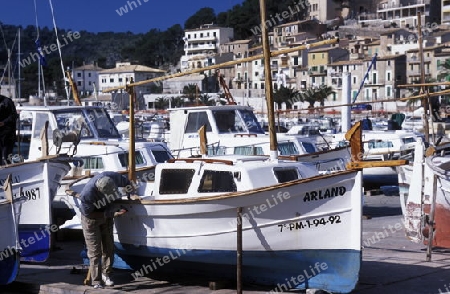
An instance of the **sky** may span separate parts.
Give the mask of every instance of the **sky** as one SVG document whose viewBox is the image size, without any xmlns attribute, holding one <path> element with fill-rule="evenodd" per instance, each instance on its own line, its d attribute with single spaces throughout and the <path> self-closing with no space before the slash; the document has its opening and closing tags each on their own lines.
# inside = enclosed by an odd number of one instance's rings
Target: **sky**
<svg viewBox="0 0 450 294">
<path fill-rule="evenodd" d="M 165 0 L 160 1 L 156 0 L 65 0 L 3 0 L 0 10 L 0 23 L 7 25 L 21 25 L 25 27 L 29 25 L 36 26 L 36 14 L 37 16 L 37 23 L 40 28 L 47 26 L 53 30 L 53 22 L 50 3 L 53 7 L 53 12 L 57 28 L 75 31 L 85 30 L 93 33 L 110 31 L 121 32 L 145 33 L 154 28 L 165 30 L 175 24 L 179 24 L 183 27 L 186 20 L 201 8 L 206 7 L 212 7 L 216 14 L 224 12 L 238 4 L 242 4 L 245 0 L 173 0 L 169 1 Z M 37 8 L 35 13 L 35 4 Z"/>
</svg>

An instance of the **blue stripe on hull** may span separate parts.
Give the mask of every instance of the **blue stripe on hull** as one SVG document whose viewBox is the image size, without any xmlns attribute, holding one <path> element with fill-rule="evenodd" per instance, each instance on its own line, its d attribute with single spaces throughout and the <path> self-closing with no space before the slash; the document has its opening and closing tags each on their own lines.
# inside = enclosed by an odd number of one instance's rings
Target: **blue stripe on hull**
<svg viewBox="0 0 450 294">
<path fill-rule="evenodd" d="M 284 291 L 291 289 L 320 289 L 335 293 L 349 293 L 354 289 L 358 281 L 361 262 L 361 251 L 353 250 L 322 250 L 274 251 L 243 251 L 243 266 L 242 270 L 244 283 L 272 286 L 273 290 Z M 236 251 L 188 250 L 181 250 L 128 246 L 123 246 L 116 243 L 116 249 L 117 257 L 113 266 L 120 268 L 131 269 L 144 275 L 179 274 L 188 273 L 208 278 L 236 280 Z"/>
<path fill-rule="evenodd" d="M 0 263 L 0 285 L 6 285 L 13 282 L 16 278 L 19 270 L 20 264 L 20 257 L 18 252 L 14 250 L 7 248 L 2 253 Z"/>
<path fill-rule="evenodd" d="M 21 261 L 36 262 L 45 262 L 48 258 L 50 253 L 51 245 L 51 233 L 50 235 L 46 229 L 45 231 L 46 225 L 28 226 L 23 226 L 19 225 L 19 236 L 20 244 L 22 248 L 21 253 Z"/>
</svg>

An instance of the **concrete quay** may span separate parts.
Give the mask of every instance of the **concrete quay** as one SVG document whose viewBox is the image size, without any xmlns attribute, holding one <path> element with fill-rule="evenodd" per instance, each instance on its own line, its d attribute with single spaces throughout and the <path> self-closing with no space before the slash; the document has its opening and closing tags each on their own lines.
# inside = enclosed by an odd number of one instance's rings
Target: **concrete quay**
<svg viewBox="0 0 450 294">
<path fill-rule="evenodd" d="M 450 250 L 434 250 L 431 262 L 426 261 L 426 249 L 424 245 L 411 242 L 405 237 L 402 221 L 399 196 L 388 196 L 382 194 L 374 196 L 364 196 L 363 239 L 363 259 L 359 282 L 356 288 L 352 293 L 371 294 L 404 294 L 423 294 L 450 293 Z M 83 239 L 80 233 L 73 233 L 61 232 L 60 240 L 55 245 L 61 249 L 52 252 L 51 257 L 47 262 L 40 264 L 22 264 L 18 278 L 14 283 L 5 287 L 0 287 L 0 293 L 10 294 L 15 293 L 38 293 L 42 294 L 59 293 L 75 294 L 82 293 L 188 293 L 212 293 L 221 294 L 236 293 L 236 284 L 216 284 L 216 290 L 205 281 L 188 279 L 181 277 L 174 277 L 170 281 L 154 280 L 147 278 L 134 279 L 130 271 L 116 270 L 112 276 L 116 286 L 98 290 L 82 285 L 88 269 L 82 265 L 80 253 L 83 247 Z M 244 293 L 269 293 L 272 289 L 253 286 L 244 286 Z M 287 293 L 310 293 L 314 291 L 291 291 Z M 323 242 L 330 242 L 324 235 Z"/>
</svg>

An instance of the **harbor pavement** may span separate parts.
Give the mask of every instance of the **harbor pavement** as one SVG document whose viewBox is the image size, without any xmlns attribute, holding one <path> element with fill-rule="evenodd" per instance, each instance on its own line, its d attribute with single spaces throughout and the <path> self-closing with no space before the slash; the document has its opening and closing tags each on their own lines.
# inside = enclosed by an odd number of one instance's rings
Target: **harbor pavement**
<svg viewBox="0 0 450 294">
<path fill-rule="evenodd" d="M 404 294 L 423 294 L 450 293 L 450 250 L 433 250 L 432 261 L 426 261 L 426 246 L 411 242 L 405 237 L 398 195 L 387 196 L 382 194 L 374 196 L 364 196 L 364 203 L 363 232 L 362 236 L 363 244 L 362 266 L 358 285 L 352 293 L 371 294 Z M 80 253 L 83 248 L 83 239 L 80 233 L 69 233 L 61 231 L 56 247 L 60 249 L 52 252 L 51 257 L 47 262 L 40 264 L 22 263 L 17 281 L 6 287 L 0 287 L 0 293 L 38 293 L 42 294 L 53 293 L 68 293 L 72 294 L 85 293 L 206 293 L 226 294 L 236 293 L 236 285 L 228 283 L 218 283 L 215 291 L 208 282 L 196 279 L 188 279 L 180 276 L 172 277 L 169 281 L 146 278 L 134 279 L 131 271 L 116 270 L 112 276 L 116 286 L 98 290 L 82 285 L 88 269 L 82 263 Z M 272 289 L 246 285 L 242 293 L 274 293 Z M 312 293 L 315 291 L 289 291 L 289 293 Z M 330 241 L 323 236 L 324 242 Z M 245 251 L 243 256 L 245 260 Z"/>
</svg>

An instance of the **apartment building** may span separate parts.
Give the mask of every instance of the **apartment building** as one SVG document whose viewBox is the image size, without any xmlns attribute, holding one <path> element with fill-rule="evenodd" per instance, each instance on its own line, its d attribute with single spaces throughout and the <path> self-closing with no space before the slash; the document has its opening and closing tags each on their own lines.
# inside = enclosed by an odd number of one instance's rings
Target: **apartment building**
<svg viewBox="0 0 450 294">
<path fill-rule="evenodd" d="M 309 81 L 307 81 L 306 88 L 313 87 L 317 87 L 321 85 L 327 84 L 328 80 L 327 75 L 327 69 L 329 64 L 340 61 L 345 60 L 349 60 L 349 50 L 338 47 L 325 47 L 323 48 L 309 50 L 308 55 L 308 65 L 307 63 L 308 71 Z"/>
<path fill-rule="evenodd" d="M 376 24 L 381 24 L 387 26 L 395 25 L 396 27 L 407 28 L 415 28 L 418 24 L 418 18 L 417 20 L 418 13 L 421 13 L 421 21 L 422 25 L 434 23 L 439 23 L 441 18 L 441 5 L 440 1 L 424 0 L 387 0 L 379 3 L 376 13 L 376 17 L 368 19 L 369 18 L 364 19 L 364 23 L 367 25 Z"/>
<path fill-rule="evenodd" d="M 450 24 L 450 0 L 442 0 L 441 15 L 441 23 L 444 24 Z"/>
<path fill-rule="evenodd" d="M 234 30 L 231 28 L 220 27 L 213 24 L 207 24 L 200 27 L 200 28 L 185 30 L 185 35 L 183 39 L 185 43 L 184 48 L 184 54 L 181 58 L 180 62 L 182 72 L 215 64 L 215 55 L 221 53 L 220 48 L 220 44 L 231 42 L 234 38 Z"/>
<path fill-rule="evenodd" d="M 91 96 L 96 90 L 98 93 L 98 89 L 99 73 L 104 69 L 99 67 L 95 64 L 83 64 L 85 65 L 72 69 L 72 78 L 74 82 L 77 86 L 78 92 L 79 90 L 79 95 L 84 96 Z"/>
<path fill-rule="evenodd" d="M 166 73 L 164 70 L 157 69 L 141 65 L 133 65 L 129 62 L 117 62 L 115 68 L 109 69 L 104 69 L 98 73 L 99 85 L 99 90 L 102 91 L 106 89 L 124 86 L 132 80 L 135 82 L 139 82 L 157 77 L 162 76 Z M 151 93 L 154 87 L 160 87 L 161 85 L 157 83 L 150 83 L 144 85 L 135 87 L 136 94 L 141 95 Z"/>
</svg>

